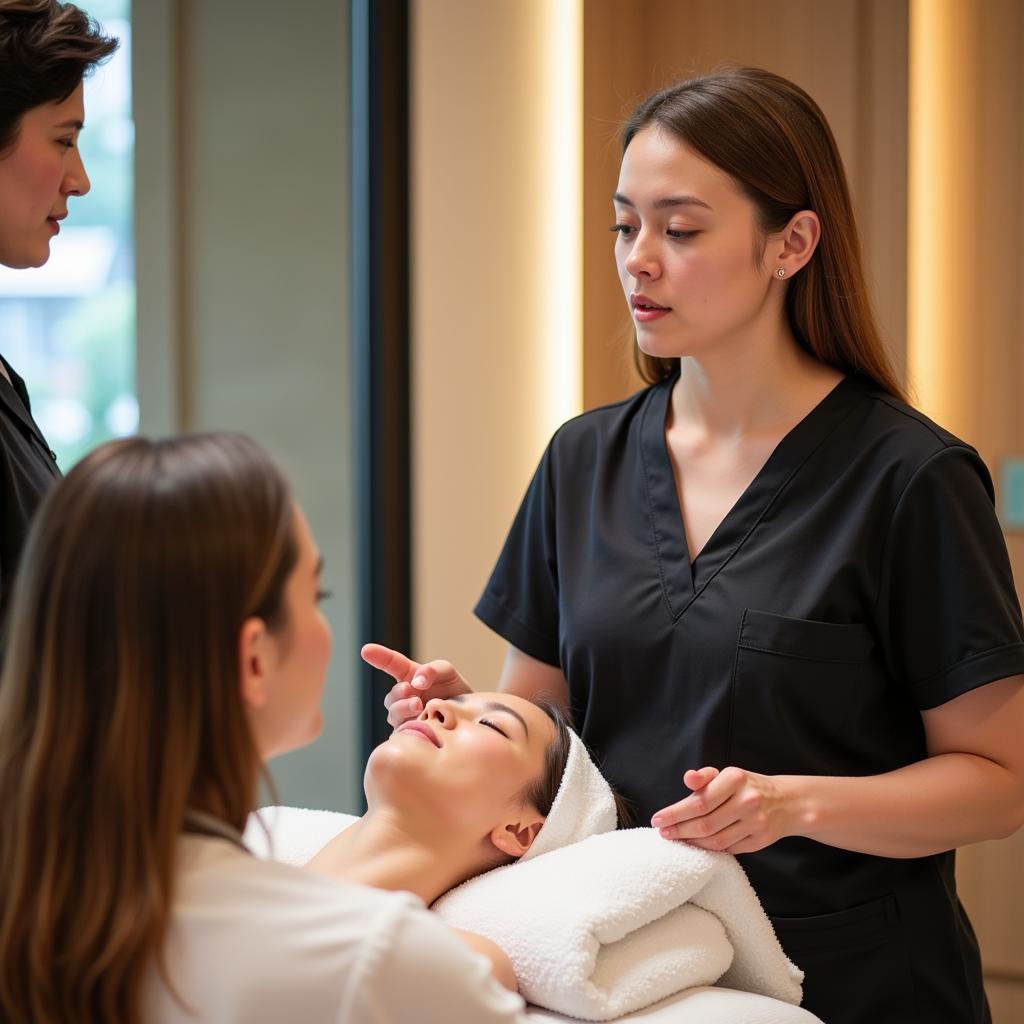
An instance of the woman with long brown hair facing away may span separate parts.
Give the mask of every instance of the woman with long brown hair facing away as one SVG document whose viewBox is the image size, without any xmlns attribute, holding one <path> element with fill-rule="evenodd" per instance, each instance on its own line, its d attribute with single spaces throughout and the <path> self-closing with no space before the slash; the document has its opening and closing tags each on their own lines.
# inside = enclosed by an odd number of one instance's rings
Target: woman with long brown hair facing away
<svg viewBox="0 0 1024 1024">
<path fill-rule="evenodd" d="M 13 594 L 10 643 L 0 685 L 0 910 L 0 1019 L 37 1024 L 158 1024 L 192 1021 L 232 1024 L 474 1021 L 513 1024 L 522 1020 L 523 1000 L 490 978 L 491 963 L 473 953 L 413 896 L 350 885 L 250 855 L 240 842 L 266 759 L 310 742 L 321 729 L 320 700 L 331 643 L 329 627 L 319 609 L 321 561 L 308 526 L 279 470 L 256 443 L 240 435 L 216 434 L 156 442 L 140 439 L 111 442 L 85 457 L 48 495 L 32 528 Z M 488 728 L 454 747 L 466 758 L 498 757 L 510 792 L 539 776 L 556 726 L 539 708 L 527 705 L 536 723 L 535 738 L 498 751 Z M 480 844 L 459 862 L 467 872 L 517 850 Z M 394 766 L 413 739 L 402 739 L 377 761 Z M 388 863 L 405 863 L 421 851 L 405 845 Z M 526 845 L 539 826 L 535 813 L 524 826 Z M 470 816 L 465 809 L 445 821 L 448 831 Z M 506 813 L 477 799 L 474 813 Z M 458 713 L 460 728 L 471 729 L 469 709 Z"/>
<path fill-rule="evenodd" d="M 615 260 L 635 331 L 637 361 L 650 387 L 622 402 L 586 413 L 561 427 L 543 456 L 476 613 L 511 644 L 500 689 L 526 697 L 542 691 L 560 694 L 612 783 L 667 837 L 738 854 L 790 957 L 806 971 L 804 1005 L 830 1024 L 978 1024 L 989 1021 L 976 940 L 956 893 L 953 850 L 962 845 L 1012 834 L 1024 819 L 1024 629 L 988 473 L 976 451 L 909 406 L 873 323 L 844 169 L 824 114 L 802 88 L 768 71 L 738 67 L 680 82 L 645 99 L 625 126 L 620 176 L 613 195 Z M 397 680 L 386 702 L 393 725 L 420 711 L 423 700 L 467 687 L 449 663 L 420 664 L 373 647 L 367 657 Z"/>
<path fill-rule="evenodd" d="M 84 122 L 83 77 L 116 49 L 117 41 L 104 35 L 79 7 L 50 0 L 0 0 L 0 264 L 13 268 L 40 267 L 49 259 L 51 242 L 69 211 L 69 198 L 85 195 L 90 185 L 77 144 Z M 0 621 L 6 608 L 18 558 L 32 518 L 40 500 L 59 475 L 55 457 L 33 416 L 25 383 L 2 355 L 3 342 L 0 338 Z"/>
</svg>

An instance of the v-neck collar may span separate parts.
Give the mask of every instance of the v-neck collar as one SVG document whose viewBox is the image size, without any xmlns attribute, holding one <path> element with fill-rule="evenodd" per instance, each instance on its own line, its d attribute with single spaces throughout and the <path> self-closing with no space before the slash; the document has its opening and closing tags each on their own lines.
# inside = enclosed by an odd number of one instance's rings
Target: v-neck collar
<svg viewBox="0 0 1024 1024">
<path fill-rule="evenodd" d="M 665 427 L 671 394 L 679 372 L 654 388 L 641 418 L 640 440 L 650 519 L 661 582 L 671 618 L 678 619 L 736 553 L 801 466 L 853 409 L 852 395 L 859 386 L 854 376 L 844 377 L 778 444 L 766 462 L 708 539 L 695 560 L 691 563 L 671 458 L 668 451 Z"/>
</svg>

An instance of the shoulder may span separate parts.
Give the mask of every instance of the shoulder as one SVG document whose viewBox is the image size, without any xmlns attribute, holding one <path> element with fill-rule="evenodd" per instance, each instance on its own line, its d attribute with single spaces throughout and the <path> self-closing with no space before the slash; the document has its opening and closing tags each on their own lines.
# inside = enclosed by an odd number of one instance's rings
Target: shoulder
<svg viewBox="0 0 1024 1024">
<path fill-rule="evenodd" d="M 911 405 L 883 391 L 871 382 L 858 378 L 851 378 L 851 389 L 859 400 L 867 429 L 865 438 L 877 444 L 889 445 L 895 453 L 902 453 L 909 459 L 923 461 L 949 448 L 956 448 L 974 452 L 974 448 Z"/>
<path fill-rule="evenodd" d="M 638 437 L 650 415 L 664 415 L 664 406 L 672 381 L 665 381 L 642 389 L 621 400 L 586 411 L 568 420 L 557 429 L 550 442 L 544 457 L 557 465 L 569 462 L 576 465 L 581 458 L 587 460 L 613 451 L 628 452 L 630 447 L 624 445 L 630 438 Z"/>
<path fill-rule="evenodd" d="M 339 883 L 312 871 L 253 856 L 219 840 L 185 838 L 178 885 L 176 915 L 187 928 L 192 922 L 193 910 L 201 908 L 204 919 L 216 918 L 223 928 L 241 933 L 251 929 L 258 931 L 262 950 L 271 957 L 287 957 L 293 952 L 300 953 L 313 942 L 331 946 L 340 951 L 373 940 L 375 936 L 394 930 L 407 915 L 423 911 L 422 902 L 409 894 L 388 893 L 365 887 Z"/>
<path fill-rule="evenodd" d="M 390 988 L 400 989 L 442 959 L 473 967 L 474 960 L 414 896 L 337 883 L 306 870 L 252 856 L 221 840 L 186 837 L 182 844 L 172 918 L 165 945 L 168 973 L 183 998 L 197 1010 L 199 1019 L 267 1022 L 285 1019 L 356 1022 L 382 1019 L 375 1008 L 399 997 L 387 994 Z M 148 994 L 153 1011 L 147 1019 L 179 1020 L 172 996 L 155 978 Z M 384 1014 L 383 1019 L 408 1019 L 415 1007 L 403 1004 L 401 1012 Z M 416 999 L 423 990 L 418 984 L 403 998 Z"/>
<path fill-rule="evenodd" d="M 975 448 L 909 404 L 883 391 L 871 382 L 858 378 L 849 378 L 848 385 L 852 414 L 847 418 L 845 431 L 851 450 L 852 466 L 862 459 L 871 462 L 876 473 L 884 475 L 901 490 L 917 477 L 955 472 L 954 467 L 979 477 L 987 490 L 991 491 L 991 478 L 986 466 Z"/>
</svg>

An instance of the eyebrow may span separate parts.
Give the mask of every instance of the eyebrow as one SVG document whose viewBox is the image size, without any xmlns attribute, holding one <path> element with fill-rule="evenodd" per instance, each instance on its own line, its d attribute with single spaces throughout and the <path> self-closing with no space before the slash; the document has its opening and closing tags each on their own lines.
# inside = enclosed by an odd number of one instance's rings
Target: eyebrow
<svg viewBox="0 0 1024 1024">
<path fill-rule="evenodd" d="M 72 128 L 81 131 L 84 127 L 84 122 L 76 119 L 59 123 L 53 127 L 58 128 Z"/>
<path fill-rule="evenodd" d="M 483 709 L 495 712 L 504 712 L 510 714 L 520 722 L 528 739 L 529 737 L 529 731 L 527 723 L 521 714 L 510 707 L 498 701 L 486 701 L 483 705 Z M 454 695 L 449 699 L 455 702 L 462 703 L 465 701 L 468 695 L 463 694 Z"/>
<path fill-rule="evenodd" d="M 315 576 L 321 576 L 325 563 L 324 555 L 320 554 L 319 558 L 318 558 L 314 573 Z"/>
<path fill-rule="evenodd" d="M 657 210 L 680 206 L 700 206 L 713 212 L 713 208 L 704 201 L 695 196 L 689 195 L 682 195 L 662 198 L 657 200 L 653 203 L 653 208 Z M 635 208 L 635 204 L 627 197 L 617 192 L 612 195 L 612 201 Z"/>
</svg>

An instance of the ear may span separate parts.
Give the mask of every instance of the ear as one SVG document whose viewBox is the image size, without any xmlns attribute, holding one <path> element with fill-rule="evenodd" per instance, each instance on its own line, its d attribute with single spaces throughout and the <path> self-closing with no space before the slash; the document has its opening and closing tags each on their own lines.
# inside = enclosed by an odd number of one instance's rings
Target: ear
<svg viewBox="0 0 1024 1024">
<path fill-rule="evenodd" d="M 522 820 L 499 824 L 490 833 L 491 842 L 495 847 L 508 856 L 518 859 L 528 851 L 544 823 L 544 818 L 526 807 L 527 817 Z"/>
<path fill-rule="evenodd" d="M 820 222 L 817 214 L 806 209 L 795 214 L 784 229 L 778 234 L 771 237 L 769 246 L 766 250 L 767 267 L 770 273 L 774 276 L 778 268 L 785 268 L 787 279 L 791 277 L 809 261 L 820 239 Z"/>
<path fill-rule="evenodd" d="M 240 692 L 244 703 L 251 711 L 265 706 L 269 696 L 268 677 L 268 652 L 267 647 L 269 639 L 265 623 L 260 618 L 252 617 L 244 622 L 239 633 L 238 647 Z"/>
</svg>

